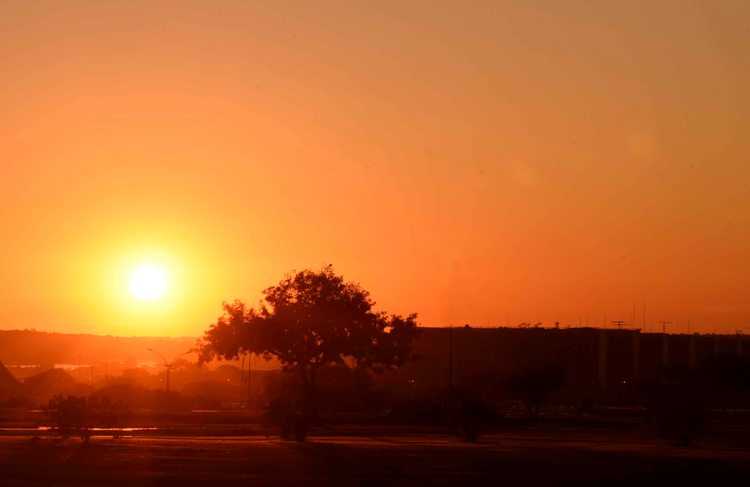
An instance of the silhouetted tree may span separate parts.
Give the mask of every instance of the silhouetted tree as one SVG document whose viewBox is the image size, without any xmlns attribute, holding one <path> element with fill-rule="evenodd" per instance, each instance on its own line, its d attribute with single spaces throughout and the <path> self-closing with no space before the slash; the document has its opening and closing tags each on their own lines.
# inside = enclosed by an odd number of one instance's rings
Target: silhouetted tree
<svg viewBox="0 0 750 487">
<path fill-rule="evenodd" d="M 563 384 L 566 374 L 562 366 L 558 364 L 547 364 L 542 366 L 536 365 L 527 367 L 516 372 L 508 378 L 507 385 L 510 390 L 520 395 L 529 415 L 529 419 L 532 424 L 537 422 L 541 405 L 548 401 L 552 392 Z"/>
<path fill-rule="evenodd" d="M 681 445 L 686 446 L 703 431 L 706 419 L 706 405 L 707 391 L 704 382 L 696 371 L 688 367 L 682 366 L 672 366 L 661 369 L 656 380 L 650 380 L 651 386 L 641 389 L 646 395 L 647 402 L 655 413 L 659 432 L 663 436 Z"/>
<path fill-rule="evenodd" d="M 482 434 L 491 430 L 498 426 L 502 420 L 502 414 L 492 406 L 486 402 L 477 394 L 471 390 L 463 389 L 458 389 L 453 391 L 453 400 L 458 401 L 459 405 L 456 415 L 465 440 L 469 442 L 476 442 Z"/>
<path fill-rule="evenodd" d="M 55 395 L 44 408 L 44 410 L 49 420 L 61 436 L 66 439 L 73 433 L 78 433 L 83 441 L 88 443 L 90 435 L 90 417 L 87 410 L 87 401 L 86 397 Z"/>
<path fill-rule="evenodd" d="M 108 397 L 94 395 L 90 397 L 55 395 L 43 408 L 50 422 L 61 436 L 67 439 L 72 433 L 77 433 L 85 443 L 88 443 L 92 427 L 99 427 L 114 429 L 113 437 L 121 437 L 121 431 L 125 424 L 128 414 L 121 401 L 114 402 Z"/>
<path fill-rule="evenodd" d="M 750 360 L 739 355 L 733 354 L 716 354 L 705 358 L 701 363 L 701 370 L 708 385 L 712 391 L 712 395 L 718 403 L 722 410 L 725 411 L 730 402 L 737 396 L 750 389 Z"/>
<path fill-rule="evenodd" d="M 277 357 L 285 369 L 296 370 L 303 385 L 304 421 L 313 421 L 316 415 L 317 373 L 323 366 L 345 364 L 345 359 L 352 359 L 357 365 L 379 371 L 402 365 L 409 357 L 412 341 L 417 332 L 414 313 L 405 317 L 373 311 L 374 302 L 369 294 L 357 284 L 345 281 L 328 265 L 318 272 L 307 270 L 287 275 L 282 281 L 264 291 L 264 298 L 254 309 L 237 300 L 233 303 L 223 303 L 224 313 L 206 332 L 200 348 L 202 362 L 216 357 L 228 359 L 237 358 L 240 353 L 257 353 L 267 358 Z"/>
</svg>

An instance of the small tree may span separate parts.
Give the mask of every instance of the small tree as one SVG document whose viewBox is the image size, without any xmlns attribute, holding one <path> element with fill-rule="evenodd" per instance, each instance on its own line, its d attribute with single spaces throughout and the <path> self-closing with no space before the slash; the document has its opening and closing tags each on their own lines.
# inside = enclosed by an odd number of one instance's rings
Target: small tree
<svg viewBox="0 0 750 487">
<path fill-rule="evenodd" d="M 645 390 L 652 394 L 648 400 L 653 406 L 653 411 L 656 415 L 658 430 L 661 435 L 674 441 L 679 445 L 688 446 L 704 429 L 707 413 L 706 400 L 708 391 L 704 382 L 697 371 L 685 366 L 672 366 L 661 369 L 657 377 L 658 387 Z"/>
<path fill-rule="evenodd" d="M 73 433 L 78 434 L 84 443 L 89 443 L 92 428 L 97 427 L 110 428 L 114 430 L 113 438 L 121 436 L 121 431 L 127 418 L 127 414 L 120 400 L 114 403 L 107 397 L 99 397 L 95 396 L 85 397 L 55 395 L 43 408 L 50 422 L 61 436 L 67 440 Z"/>
<path fill-rule="evenodd" d="M 726 412 L 727 407 L 738 397 L 750 388 L 750 360 L 739 355 L 733 354 L 716 354 L 705 358 L 701 363 L 701 370 L 705 380 L 712 393 L 711 395 L 718 404 L 723 412 Z"/>
<path fill-rule="evenodd" d="M 303 385 L 303 421 L 309 423 L 316 418 L 317 374 L 321 367 L 329 365 L 344 365 L 347 358 L 353 360 L 357 365 L 370 368 L 378 372 L 402 365 L 409 358 L 411 342 L 416 334 L 416 313 L 405 317 L 373 311 L 375 303 L 367 291 L 336 274 L 330 265 L 317 272 L 307 270 L 287 275 L 282 281 L 264 291 L 264 299 L 254 308 L 246 306 L 243 302 L 223 303 L 224 313 L 206 332 L 200 347 L 202 362 L 216 357 L 228 359 L 237 358 L 240 353 L 256 353 L 268 358 L 276 357 L 286 370 L 296 370 Z"/>
<path fill-rule="evenodd" d="M 502 422 L 502 415 L 492 406 L 483 400 L 479 395 L 468 390 L 463 390 L 457 399 L 461 402 L 457 412 L 457 417 L 463 433 L 464 439 L 469 442 L 476 442 L 482 434 L 495 428 Z"/>
<path fill-rule="evenodd" d="M 71 434 L 76 433 L 80 435 L 83 442 L 88 443 L 90 436 L 91 418 L 87 406 L 87 401 L 86 397 L 69 396 L 55 395 L 44 408 L 46 414 L 49 420 L 54 426 L 58 433 L 65 439 L 69 438 Z"/>
<path fill-rule="evenodd" d="M 530 422 L 534 425 L 538 420 L 541 405 L 548 401 L 552 392 L 563 384 L 566 376 L 565 370 L 560 365 L 554 364 L 547 364 L 540 366 L 530 366 L 518 371 L 509 377 L 507 385 L 510 390 L 520 395 L 522 401 L 528 412 Z"/>
</svg>

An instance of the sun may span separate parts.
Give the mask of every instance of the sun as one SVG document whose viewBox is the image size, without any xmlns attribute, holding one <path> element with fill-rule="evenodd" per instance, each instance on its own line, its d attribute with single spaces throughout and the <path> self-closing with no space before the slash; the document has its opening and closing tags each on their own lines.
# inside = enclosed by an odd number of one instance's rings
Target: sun
<svg viewBox="0 0 750 487">
<path fill-rule="evenodd" d="M 148 301 L 155 301 L 162 297 L 167 291 L 169 284 L 169 280 L 167 274 L 162 267 L 154 264 L 140 264 L 129 274 L 129 289 L 133 296 L 141 300 Z"/>
</svg>

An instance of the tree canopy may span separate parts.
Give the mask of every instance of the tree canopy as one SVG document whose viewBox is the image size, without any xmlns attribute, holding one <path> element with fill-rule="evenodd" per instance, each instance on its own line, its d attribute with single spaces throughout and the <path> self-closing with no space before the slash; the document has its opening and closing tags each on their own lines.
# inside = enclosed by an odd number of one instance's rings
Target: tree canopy
<svg viewBox="0 0 750 487">
<path fill-rule="evenodd" d="M 284 367 L 298 369 L 306 386 L 314 386 L 316 369 L 326 365 L 343 364 L 347 358 L 378 371 L 401 365 L 408 360 L 412 341 L 417 332 L 415 313 L 405 317 L 372 310 L 375 304 L 368 292 L 355 283 L 347 282 L 329 265 L 317 272 L 309 270 L 289 274 L 278 284 L 263 290 L 264 299 L 253 308 L 238 300 L 223 304 L 224 313 L 205 333 L 200 347 L 202 360 L 207 361 L 216 357 L 228 359 L 236 358 L 241 353 L 256 353 L 268 358 L 277 357 Z"/>
</svg>

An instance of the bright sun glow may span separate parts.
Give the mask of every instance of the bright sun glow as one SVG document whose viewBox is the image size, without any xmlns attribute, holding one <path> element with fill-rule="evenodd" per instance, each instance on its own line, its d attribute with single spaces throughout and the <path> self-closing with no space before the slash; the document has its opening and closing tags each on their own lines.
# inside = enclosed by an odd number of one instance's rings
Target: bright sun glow
<svg viewBox="0 0 750 487">
<path fill-rule="evenodd" d="M 137 298 L 142 300 L 153 301 L 162 297 L 167 290 L 168 286 L 168 280 L 166 272 L 159 266 L 151 264 L 143 264 L 135 268 L 131 273 L 129 277 L 129 287 L 132 294 Z"/>
</svg>

